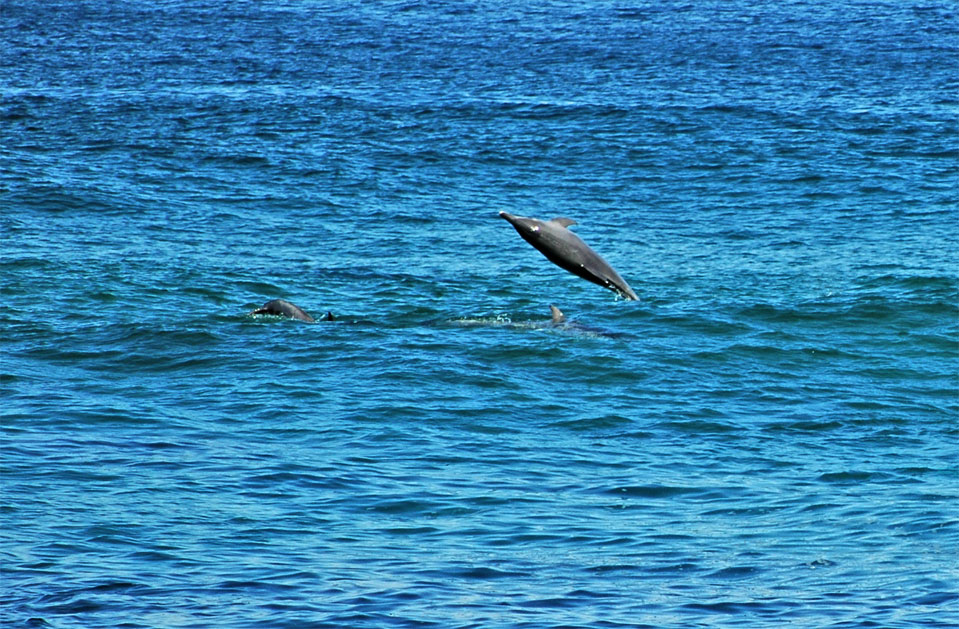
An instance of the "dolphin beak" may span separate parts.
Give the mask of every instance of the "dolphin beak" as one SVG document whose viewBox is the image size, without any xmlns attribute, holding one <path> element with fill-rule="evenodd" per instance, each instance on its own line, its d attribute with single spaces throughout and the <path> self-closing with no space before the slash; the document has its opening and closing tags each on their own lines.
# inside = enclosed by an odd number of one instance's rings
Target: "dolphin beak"
<svg viewBox="0 0 959 629">
<path fill-rule="evenodd" d="M 517 216 L 510 214 L 504 211 L 499 212 L 500 217 L 506 220 L 515 226 L 518 218 Z"/>
</svg>

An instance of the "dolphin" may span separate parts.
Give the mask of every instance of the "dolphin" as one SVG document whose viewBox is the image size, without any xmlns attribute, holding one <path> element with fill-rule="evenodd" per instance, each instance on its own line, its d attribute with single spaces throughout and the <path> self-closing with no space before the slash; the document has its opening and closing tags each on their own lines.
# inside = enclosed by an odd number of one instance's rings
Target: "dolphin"
<svg viewBox="0 0 959 629">
<path fill-rule="evenodd" d="M 551 317 L 549 327 L 569 332 L 574 332 L 590 336 L 598 336 L 610 338 L 618 338 L 624 336 L 622 333 L 614 332 L 597 327 L 582 324 L 575 321 L 568 320 L 563 312 L 554 305 L 550 305 Z"/>
<path fill-rule="evenodd" d="M 564 313 L 554 305 L 550 305 L 550 320 L 546 321 L 542 320 L 514 322 L 507 318 L 456 319 L 448 322 L 454 325 L 465 327 L 491 327 L 524 330 L 548 330 L 579 335 L 597 337 L 617 338 L 625 336 L 624 334 L 607 330 L 602 328 L 582 324 L 572 320 L 568 320 Z"/>
<path fill-rule="evenodd" d="M 631 301 L 640 299 L 622 277 L 597 253 L 592 249 L 578 236 L 566 228 L 577 223 L 569 218 L 561 217 L 546 221 L 513 215 L 504 211 L 498 214 L 513 226 L 522 238 L 538 250 L 549 260 L 560 267 L 584 279 L 614 291 Z"/>
<path fill-rule="evenodd" d="M 558 308 L 554 305 L 550 304 L 551 317 L 551 321 L 552 325 L 561 325 L 566 323 L 566 317 L 564 313 Z"/>
<path fill-rule="evenodd" d="M 282 299 L 275 299 L 265 303 L 263 306 L 250 312 L 251 315 L 260 315 L 264 314 L 269 315 L 282 316 L 311 323 L 315 322 L 315 319 L 301 308 L 292 303 Z M 321 320 L 330 321 L 334 320 L 333 314 L 329 311 Z"/>
</svg>

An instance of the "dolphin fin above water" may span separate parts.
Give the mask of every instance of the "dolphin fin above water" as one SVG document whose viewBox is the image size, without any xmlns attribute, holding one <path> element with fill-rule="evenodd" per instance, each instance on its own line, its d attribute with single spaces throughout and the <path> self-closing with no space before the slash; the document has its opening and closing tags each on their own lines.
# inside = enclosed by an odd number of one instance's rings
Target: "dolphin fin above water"
<svg viewBox="0 0 959 629">
<path fill-rule="evenodd" d="M 566 318 L 563 312 L 558 308 L 554 305 L 550 305 L 551 316 L 551 320 L 552 324 L 561 324 L 565 322 Z"/>
<path fill-rule="evenodd" d="M 551 317 L 551 322 L 547 325 L 551 328 L 570 333 L 575 333 L 586 336 L 613 338 L 621 338 L 625 336 L 624 334 L 598 327 L 580 323 L 574 320 L 569 320 L 563 312 L 554 305 L 550 305 Z"/>
<path fill-rule="evenodd" d="M 474 319 L 456 319 L 448 322 L 452 324 L 463 327 L 478 327 L 501 328 L 535 331 L 550 331 L 588 337 L 622 338 L 628 335 L 598 327 L 582 324 L 574 320 L 569 320 L 561 310 L 554 305 L 550 305 L 551 317 L 549 321 L 540 320 L 526 321 L 513 321 L 507 317 L 478 318 Z"/>
<path fill-rule="evenodd" d="M 597 253 L 588 246 L 580 237 L 567 229 L 576 222 L 563 216 L 549 221 L 513 215 L 506 212 L 500 212 L 499 216 L 508 221 L 525 240 L 556 265 L 584 279 L 614 291 L 631 301 L 640 299 L 624 279 Z"/>
</svg>

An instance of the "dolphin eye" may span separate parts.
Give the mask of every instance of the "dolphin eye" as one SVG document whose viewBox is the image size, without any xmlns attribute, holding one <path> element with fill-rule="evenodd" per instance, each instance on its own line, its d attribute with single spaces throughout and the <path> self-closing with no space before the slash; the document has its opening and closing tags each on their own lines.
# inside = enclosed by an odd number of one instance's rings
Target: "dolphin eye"
<svg viewBox="0 0 959 629">
<path fill-rule="evenodd" d="M 533 232 L 538 232 L 540 229 L 540 227 L 536 225 L 530 227 L 530 231 Z"/>
</svg>

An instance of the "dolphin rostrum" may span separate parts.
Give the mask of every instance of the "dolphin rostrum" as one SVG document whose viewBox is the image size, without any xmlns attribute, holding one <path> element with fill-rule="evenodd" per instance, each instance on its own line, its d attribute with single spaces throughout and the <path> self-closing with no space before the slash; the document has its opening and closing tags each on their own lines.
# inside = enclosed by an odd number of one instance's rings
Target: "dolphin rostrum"
<svg viewBox="0 0 959 629">
<path fill-rule="evenodd" d="M 640 299 L 622 277 L 597 253 L 592 249 L 578 236 L 566 228 L 577 223 L 569 218 L 555 218 L 549 221 L 517 216 L 502 211 L 498 215 L 508 221 L 525 240 L 556 265 L 584 279 L 614 291 L 631 301 Z"/>
<path fill-rule="evenodd" d="M 250 312 L 251 315 L 261 315 L 263 314 L 287 317 L 311 323 L 315 322 L 315 319 L 301 308 L 292 303 L 282 299 L 275 299 L 265 303 L 263 306 Z M 323 319 L 329 321 L 334 319 L 332 313 L 328 312 Z"/>
</svg>

